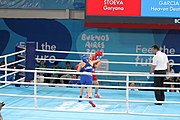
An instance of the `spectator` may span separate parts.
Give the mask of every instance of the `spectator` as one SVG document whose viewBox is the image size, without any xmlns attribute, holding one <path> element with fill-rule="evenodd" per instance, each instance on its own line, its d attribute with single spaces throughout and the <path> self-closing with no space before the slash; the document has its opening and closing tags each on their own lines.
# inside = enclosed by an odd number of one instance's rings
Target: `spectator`
<svg viewBox="0 0 180 120">
<path fill-rule="evenodd" d="M 68 60 L 66 63 L 66 68 L 64 69 L 74 70 L 74 68 L 72 66 L 71 68 L 71 64 Z M 61 78 L 73 78 L 74 76 L 77 77 L 75 75 L 65 74 L 67 75 L 62 75 Z M 68 84 L 70 80 L 65 79 L 63 80 L 65 84 Z"/>
<path fill-rule="evenodd" d="M 39 65 L 38 68 L 47 68 L 47 66 L 45 64 L 44 60 L 41 60 Z"/>
<path fill-rule="evenodd" d="M 135 83 L 133 82 L 131 82 L 130 85 L 130 87 L 136 87 Z M 131 88 L 130 90 L 138 91 L 138 89 L 136 88 Z"/>
<path fill-rule="evenodd" d="M 48 83 L 49 83 L 50 80 L 48 79 L 44 79 L 44 77 L 48 77 L 48 74 L 44 73 L 39 73 L 38 76 L 39 78 L 37 80 L 38 83 L 45 83 L 43 82 Z M 47 66 L 45 64 L 44 60 L 41 60 L 39 65 L 38 68 L 47 68 Z"/>
<path fill-rule="evenodd" d="M 5 65 L 5 62 L 3 60 L 0 64 L 0 66 L 2 66 L 4 67 L 0 67 L 1 68 L 5 68 L 3 65 Z M 0 71 L 0 74 L 3 74 L 4 76 L 4 71 Z"/>
<path fill-rule="evenodd" d="M 177 83 L 179 83 L 179 84 L 175 84 L 175 88 L 180 88 L 180 81 L 180 77 L 176 77 L 178 78 L 174 81 Z M 176 92 L 180 92 L 179 90 L 176 90 Z"/>
<path fill-rule="evenodd" d="M 44 83 L 44 77 L 43 73 L 41 73 L 37 75 L 38 79 L 37 77 L 37 83 Z"/>
<path fill-rule="evenodd" d="M 1 63 L 1 66 L 6 64 L 5 63 L 3 60 Z"/>
<path fill-rule="evenodd" d="M 173 66 L 174 65 L 169 65 L 170 69 L 169 73 L 172 74 L 170 73 L 175 73 L 174 68 L 173 70 Z M 166 79 L 175 79 L 172 77 L 166 77 Z M 169 62 L 169 64 L 173 63 L 171 62 Z"/>
<path fill-rule="evenodd" d="M 60 80 L 60 81 L 57 79 L 53 79 L 52 78 L 51 83 L 59 83 L 63 84 L 64 83 L 63 80 Z M 57 61 L 55 61 L 54 64 L 53 69 L 61 69 L 59 66 L 59 62 Z M 54 73 L 50 76 L 56 78 L 60 78 L 61 75 L 58 73 Z M 60 71 L 58 70 L 53 70 L 56 71 Z"/>
<path fill-rule="evenodd" d="M 73 70 L 75 68 L 71 67 L 71 64 L 68 60 L 66 63 L 66 68 L 64 69 L 69 69 Z"/>
<path fill-rule="evenodd" d="M 165 82 L 175 82 L 176 78 L 177 77 L 171 77 L 167 76 L 165 80 Z M 170 72 L 169 70 L 168 74 L 172 74 L 175 73 L 175 72 L 172 65 L 170 65 Z M 173 87 L 175 87 L 174 84 L 166 84 L 165 87 L 175 88 Z M 175 90 L 166 90 L 169 92 L 170 91 L 171 92 L 175 92 Z"/>
</svg>

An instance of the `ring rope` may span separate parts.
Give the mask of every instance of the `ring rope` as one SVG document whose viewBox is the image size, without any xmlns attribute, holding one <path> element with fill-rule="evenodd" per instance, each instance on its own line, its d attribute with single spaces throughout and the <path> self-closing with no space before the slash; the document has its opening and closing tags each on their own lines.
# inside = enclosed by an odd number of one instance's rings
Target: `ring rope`
<svg viewBox="0 0 180 120">
<path fill-rule="evenodd" d="M 80 100 L 87 101 L 92 100 L 92 99 L 86 98 L 79 98 L 65 97 L 48 96 L 35 96 L 38 98 L 51 99 L 49 98 L 54 99 L 69 100 L 77 100 L 75 101 Z M 142 103 L 142 102 L 145 103 L 152 103 L 156 102 L 157 103 L 172 104 L 180 104 L 180 102 L 166 101 L 154 101 L 150 100 L 152 101 L 140 100 L 128 100 L 129 102 Z M 0 94 L 0 96 L 16 97 L 21 97 L 30 98 L 34 98 L 34 95 L 26 95 L 12 94 Z M 114 99 L 116 100 L 112 99 L 93 99 L 94 100 L 92 101 L 97 101 L 112 102 L 126 102 L 126 100 L 120 100 Z"/>
<path fill-rule="evenodd" d="M 60 84 L 44 83 L 37 83 L 21 82 L 16 82 L 4 81 L 0 81 L 0 83 L 5 83 L 14 84 L 29 85 L 34 85 L 49 86 L 54 86 L 69 87 L 89 87 L 100 88 L 104 88 L 119 89 L 139 89 L 150 90 L 148 89 L 155 90 L 180 90 L 180 88 L 176 88 L 160 87 L 133 87 L 127 86 L 129 87 L 123 86 L 110 86 L 94 85 L 81 85 L 65 84 Z"/>
<path fill-rule="evenodd" d="M 15 55 L 20 54 L 26 52 L 26 50 L 23 50 L 16 52 L 4 55 L 0 56 L 0 58 L 3 58 Z"/>
<path fill-rule="evenodd" d="M 15 71 L 24 72 L 28 72 L 35 73 L 33 72 L 42 73 L 54 73 L 65 74 L 69 74 L 74 75 L 72 74 L 79 75 L 96 75 L 105 76 L 103 75 L 110 76 L 136 76 L 143 77 L 143 76 L 145 77 L 150 76 L 165 77 L 180 77 L 180 74 L 174 73 L 165 75 L 159 74 L 148 74 L 150 73 L 144 74 L 138 74 L 135 72 L 131 72 L 131 75 L 128 71 L 128 73 L 124 73 L 124 71 L 121 75 L 121 73 L 116 74 L 118 73 L 111 74 L 113 73 L 90 73 L 74 72 L 70 72 L 54 71 L 50 71 L 34 70 L 30 70 L 16 69 L 12 69 L 6 68 L 8 69 L 1 68 L 0 71 Z"/>
<path fill-rule="evenodd" d="M 50 79 L 61 80 L 67 80 L 78 81 L 81 79 L 69 78 L 63 78 L 59 77 L 61 78 L 53 77 L 48 77 L 40 76 L 36 78 Z M 98 79 L 99 82 L 106 82 L 119 83 L 124 83 L 127 81 L 123 80 L 108 80 Z M 129 83 L 153 83 L 155 82 L 147 81 L 129 81 Z M 164 84 L 174 84 L 179 85 L 180 83 L 174 82 L 164 82 Z"/>
<path fill-rule="evenodd" d="M 24 60 L 26 59 L 23 59 L 13 62 L 3 65 L 0 66 L 0 68 L 1 68 L 12 65 L 26 61 Z"/>
<path fill-rule="evenodd" d="M 9 83 L 5 82 L 5 85 L 0 86 L 0 89 L 10 85 L 13 83 Z M 26 78 L 24 77 L 19 79 L 15 81 L 13 82 L 17 82 L 22 81 Z"/>
<path fill-rule="evenodd" d="M 15 72 L 9 73 L 10 74 L 0 76 L 0 79 L 4 78 L 8 76 L 10 76 L 19 72 L 15 71 Z"/>
<path fill-rule="evenodd" d="M 102 61 L 102 63 L 116 64 L 122 64 L 135 65 L 152 65 L 152 63 L 147 63 L 133 62 L 120 62 L 112 61 L 114 62 L 110 61 Z M 67 61 L 72 62 L 81 62 L 81 60 L 77 60 L 63 59 L 50 59 L 40 58 L 36 58 L 36 60 L 49 60 L 54 61 L 65 62 Z M 175 65 L 180 66 L 180 63 L 173 63 L 170 65 Z"/>
<path fill-rule="evenodd" d="M 87 101 L 92 100 L 92 99 L 86 98 L 78 98 L 64 97 L 49 96 L 37 96 L 35 97 L 40 98 L 51 99 L 49 98 L 54 99 L 69 100 L 80 100 Z M 0 94 L 0 96 L 16 97 L 21 97 L 30 98 L 34 98 L 34 95 L 26 95 L 12 94 Z M 125 100 L 121 100 L 107 99 L 93 99 L 94 100 L 92 101 L 97 101 L 112 102 L 127 102 Z M 178 103 L 176 104 L 180 104 L 180 102 Z"/>
<path fill-rule="evenodd" d="M 39 70 L 52 71 L 65 71 L 72 72 L 76 72 L 76 70 L 68 69 L 60 69 L 46 68 L 36 68 L 34 69 Z M 96 73 L 118 73 L 122 74 L 123 73 L 127 74 L 127 73 L 131 74 L 132 72 L 127 72 L 123 71 L 119 72 L 121 71 L 102 71 L 96 70 Z M 133 72 L 133 73 L 142 74 L 147 74 L 147 72 Z"/>
<path fill-rule="evenodd" d="M 68 54 L 66 53 L 73 54 L 93 54 L 95 53 L 84 52 L 70 51 L 56 51 L 46 50 L 42 50 L 36 49 L 37 52 L 44 52 L 55 53 L 59 53 Z M 103 53 L 104 55 L 111 56 L 154 56 L 154 54 L 136 54 L 122 53 Z M 180 55 L 178 54 L 174 55 L 166 55 L 169 56 L 173 56 L 180 57 Z"/>
</svg>

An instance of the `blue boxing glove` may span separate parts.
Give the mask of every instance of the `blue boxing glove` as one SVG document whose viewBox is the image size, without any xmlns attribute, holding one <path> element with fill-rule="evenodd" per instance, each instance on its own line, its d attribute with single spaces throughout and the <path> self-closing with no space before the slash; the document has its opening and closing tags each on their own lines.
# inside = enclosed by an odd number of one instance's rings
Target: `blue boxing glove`
<svg viewBox="0 0 180 120">
<path fill-rule="evenodd" d="M 102 57 L 103 56 L 98 56 L 97 55 L 96 60 L 100 59 L 101 61 Z"/>
</svg>

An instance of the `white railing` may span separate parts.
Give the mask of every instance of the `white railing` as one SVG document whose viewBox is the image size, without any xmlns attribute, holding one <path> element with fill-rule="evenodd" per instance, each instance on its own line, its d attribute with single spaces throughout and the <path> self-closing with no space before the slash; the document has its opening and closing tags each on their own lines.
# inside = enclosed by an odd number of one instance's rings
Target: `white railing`
<svg viewBox="0 0 180 120">
<path fill-rule="evenodd" d="M 12 57 L 11 56 L 24 53 L 26 50 L 21 50 L 23 51 L 20 51 L 8 54 L 1 56 L 0 57 L 1 60 L 3 57 L 5 64 L 6 65 L 1 65 L 0 68 L 5 67 L 5 69 L 9 68 L 8 67 L 8 66 L 21 62 L 25 61 L 25 59 L 19 60 L 14 62 L 8 63 L 8 57 Z M 5 77 L 5 81 L 7 81 L 7 73 L 8 75 L 7 71 L 8 70 L 4 70 Z"/>
<path fill-rule="evenodd" d="M 152 103 L 157 102 L 155 103 L 174 104 L 180 104 L 180 102 L 174 101 L 157 101 L 139 100 L 130 100 L 129 97 L 129 90 L 132 89 L 139 89 L 150 90 L 148 89 L 155 90 L 180 90 L 180 88 L 174 88 L 156 87 L 131 87 L 129 86 L 130 80 L 129 82 L 129 77 L 134 76 L 148 76 L 146 75 L 153 76 L 167 76 L 180 77 L 180 74 L 166 75 L 150 75 L 147 73 L 138 74 L 132 72 L 132 74 L 126 73 L 108 73 L 95 73 L 96 75 L 121 76 L 125 76 L 126 78 L 126 86 L 105 86 L 99 85 L 101 86 L 91 85 L 80 85 L 62 84 L 53 84 L 41 83 L 37 83 L 37 73 L 50 73 L 69 74 L 82 74 L 84 73 L 76 72 L 69 72 L 51 71 L 33 70 L 29 70 L 11 69 L 6 69 L 7 71 L 22 72 L 29 72 L 34 73 L 34 81 L 33 83 L 25 82 L 21 82 L 17 81 L 13 82 L 7 81 L 1 81 L 0 83 L 12 84 L 29 85 L 34 86 L 34 95 L 27 95 L 9 94 L 0 94 L 0 96 L 18 97 L 33 98 L 34 100 L 34 104 L 35 108 L 17 107 L 8 107 L 6 108 L 25 109 L 46 110 L 50 110 L 53 111 L 53 109 L 41 108 L 38 107 L 38 103 L 37 100 L 38 98 L 45 99 L 53 99 L 72 100 L 82 100 L 87 101 L 91 99 L 81 98 L 74 98 L 66 97 L 48 96 L 43 96 L 37 95 L 37 86 L 49 86 L 54 85 L 52 86 L 73 87 L 95 87 L 109 89 L 126 89 L 126 98 L 125 100 L 107 99 L 93 99 L 93 101 L 114 102 L 125 102 L 126 104 L 126 112 L 104 112 L 102 113 L 120 114 L 122 113 L 140 115 L 148 115 L 167 116 L 180 116 L 180 114 L 159 114 L 139 113 L 135 113 L 131 112 L 129 107 L 129 103 L 134 103 L 132 102 L 139 103 Z M 70 113 L 70 111 L 77 112 L 84 112 L 82 111 L 78 111 L 68 110 Z M 102 112 L 95 111 L 92 113 L 100 113 Z M 0 71 L 3 71 L 5 69 L 0 69 Z M 55 110 L 58 111 L 65 111 L 63 110 Z"/>
</svg>

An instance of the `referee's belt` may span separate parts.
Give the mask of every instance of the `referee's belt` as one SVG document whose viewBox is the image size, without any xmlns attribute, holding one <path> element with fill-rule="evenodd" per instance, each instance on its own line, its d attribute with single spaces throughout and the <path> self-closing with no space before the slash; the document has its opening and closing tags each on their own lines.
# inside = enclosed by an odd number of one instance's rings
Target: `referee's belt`
<svg viewBox="0 0 180 120">
<path fill-rule="evenodd" d="M 154 70 L 158 72 L 159 71 L 168 71 L 166 70 Z"/>
</svg>

